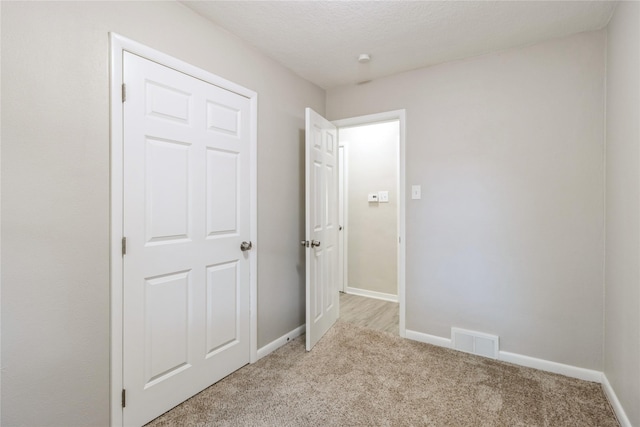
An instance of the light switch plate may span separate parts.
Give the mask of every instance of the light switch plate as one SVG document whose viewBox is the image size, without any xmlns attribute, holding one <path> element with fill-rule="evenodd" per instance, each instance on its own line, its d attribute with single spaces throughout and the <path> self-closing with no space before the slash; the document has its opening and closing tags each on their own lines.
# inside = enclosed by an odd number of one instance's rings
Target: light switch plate
<svg viewBox="0 0 640 427">
<path fill-rule="evenodd" d="M 378 194 L 379 193 L 369 193 L 368 196 L 368 202 L 377 202 L 379 201 Z"/>
<path fill-rule="evenodd" d="M 411 194 L 412 199 L 421 199 L 421 186 L 419 185 L 412 185 Z"/>
<path fill-rule="evenodd" d="M 389 191 L 379 191 L 378 194 L 378 201 L 381 203 L 388 203 L 389 201 Z"/>
</svg>

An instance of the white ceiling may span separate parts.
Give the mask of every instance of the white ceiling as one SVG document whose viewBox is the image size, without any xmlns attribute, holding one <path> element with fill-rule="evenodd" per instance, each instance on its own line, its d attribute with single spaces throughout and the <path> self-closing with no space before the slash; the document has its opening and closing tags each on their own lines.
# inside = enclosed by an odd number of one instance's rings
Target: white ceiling
<svg viewBox="0 0 640 427">
<path fill-rule="evenodd" d="M 614 1 L 385 1 L 181 1 L 183 4 L 236 35 L 301 76 L 325 89 L 344 84 L 352 84 L 452 60 L 478 55 L 507 48 L 532 44 L 544 40 L 602 28 L 607 24 L 615 6 Z M 357 58 L 360 53 L 370 53 L 372 60 L 367 64 L 359 64 Z"/>
</svg>

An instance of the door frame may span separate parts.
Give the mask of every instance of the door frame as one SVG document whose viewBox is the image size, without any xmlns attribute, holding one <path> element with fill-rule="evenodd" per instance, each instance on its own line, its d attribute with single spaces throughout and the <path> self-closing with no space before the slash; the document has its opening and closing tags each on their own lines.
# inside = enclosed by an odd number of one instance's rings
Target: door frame
<svg viewBox="0 0 640 427">
<path fill-rule="evenodd" d="M 339 171 L 339 194 L 338 198 L 339 208 L 339 225 L 343 227 L 339 235 L 339 270 L 341 274 L 342 285 L 339 291 L 346 293 L 348 278 L 348 230 L 348 203 L 346 203 L 346 198 L 348 194 L 348 181 L 346 178 L 348 175 L 348 145 L 347 141 L 340 141 L 338 137 L 338 151 L 339 155 L 338 159 Z"/>
<path fill-rule="evenodd" d="M 406 109 L 397 110 L 331 121 L 338 129 L 338 135 L 341 128 L 354 127 L 398 120 L 399 122 L 398 163 L 398 195 L 397 228 L 398 241 L 397 262 L 398 270 L 397 274 L 398 290 L 399 316 L 399 335 L 406 338 L 406 302 L 405 298 L 406 256 L 405 217 L 406 207 L 406 160 L 405 155 L 406 123 Z M 344 266 L 345 276 L 348 268 L 347 260 L 345 257 Z M 339 146 L 343 144 L 338 136 L 338 140 Z M 347 232 L 344 237 L 346 240 L 348 231 L 346 227 Z M 345 209 L 345 216 L 348 212 Z M 347 252 L 345 244 L 345 254 Z"/>
<path fill-rule="evenodd" d="M 256 246 L 257 242 L 257 113 L 258 97 L 257 93 L 192 65 L 115 33 L 110 33 L 110 161 L 111 165 L 110 178 L 111 207 L 110 212 L 110 308 L 111 324 L 110 351 L 110 426 L 123 426 L 123 414 L 121 404 L 121 396 L 123 384 L 123 268 L 122 245 L 124 216 L 123 195 L 123 174 L 124 170 L 123 157 L 124 152 L 122 87 L 123 81 L 123 52 L 129 52 L 245 97 L 250 100 L 250 239 Z M 250 259 L 250 363 L 257 361 L 257 251 L 251 251 Z"/>
</svg>

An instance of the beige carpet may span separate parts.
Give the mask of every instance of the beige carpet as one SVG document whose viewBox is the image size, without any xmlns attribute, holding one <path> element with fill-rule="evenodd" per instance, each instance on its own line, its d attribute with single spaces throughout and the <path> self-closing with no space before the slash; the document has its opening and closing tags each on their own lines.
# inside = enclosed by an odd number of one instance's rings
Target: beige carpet
<svg viewBox="0 0 640 427">
<path fill-rule="evenodd" d="M 149 426 L 379 426 L 619 426 L 599 384 L 582 381 L 487 359 L 392 336 L 386 333 L 361 328 L 348 323 L 338 322 L 309 354 L 304 351 L 304 335 L 254 364 L 245 367 L 195 396 L 152 422 Z"/>
</svg>

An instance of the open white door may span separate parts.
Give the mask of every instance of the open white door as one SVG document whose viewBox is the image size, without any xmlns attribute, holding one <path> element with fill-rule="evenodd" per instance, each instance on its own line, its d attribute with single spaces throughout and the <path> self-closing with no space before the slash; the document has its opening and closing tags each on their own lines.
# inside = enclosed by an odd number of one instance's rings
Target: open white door
<svg viewBox="0 0 640 427">
<path fill-rule="evenodd" d="M 338 152 L 337 129 L 333 124 L 311 109 L 306 108 L 306 190 L 305 194 L 306 210 L 306 240 L 302 242 L 306 247 L 306 348 L 309 352 L 313 347 L 337 320 L 339 313 L 338 258 Z"/>
</svg>

